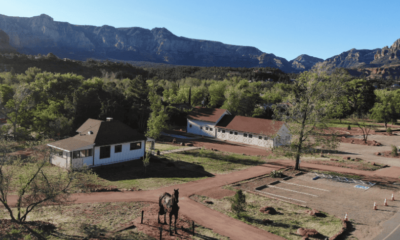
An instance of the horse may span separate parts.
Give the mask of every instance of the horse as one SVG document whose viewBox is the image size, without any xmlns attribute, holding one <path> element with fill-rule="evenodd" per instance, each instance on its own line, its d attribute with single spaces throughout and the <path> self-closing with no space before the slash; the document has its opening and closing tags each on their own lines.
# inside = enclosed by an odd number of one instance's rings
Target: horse
<svg viewBox="0 0 400 240">
<path fill-rule="evenodd" d="M 174 215 L 175 219 L 175 234 L 177 234 L 176 222 L 177 222 L 179 207 L 177 203 L 179 202 L 179 189 L 174 189 L 174 193 L 171 198 L 170 194 L 166 192 L 160 195 L 159 198 L 159 204 L 158 223 L 160 223 L 159 215 L 164 215 L 164 224 L 166 224 L 166 218 L 167 212 L 169 215 L 169 225 L 170 235 L 172 235 L 171 226 L 172 215 Z"/>
</svg>

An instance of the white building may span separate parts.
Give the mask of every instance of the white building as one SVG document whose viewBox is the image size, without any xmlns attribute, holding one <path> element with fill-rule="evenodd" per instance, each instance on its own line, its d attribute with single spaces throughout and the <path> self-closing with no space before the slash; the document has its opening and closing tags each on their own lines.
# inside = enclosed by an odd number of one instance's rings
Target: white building
<svg viewBox="0 0 400 240">
<path fill-rule="evenodd" d="M 288 129 L 283 122 L 266 119 L 248 117 L 227 115 L 220 120 L 216 126 L 218 139 L 225 140 L 270 148 L 282 145 L 286 145 L 290 143 L 291 135 Z"/>
<path fill-rule="evenodd" d="M 193 109 L 193 111 L 188 115 L 187 124 L 187 132 L 190 133 L 210 137 L 216 137 L 216 131 L 215 127 L 217 123 L 221 120 L 223 116 L 227 115 L 231 115 L 229 111 L 224 109 L 210 108 L 200 108 L 198 107 Z"/>
<path fill-rule="evenodd" d="M 78 134 L 76 136 L 47 144 L 52 148 L 51 163 L 60 167 L 67 168 L 79 168 L 85 165 L 92 167 L 96 166 L 105 165 L 133 160 L 142 158 L 145 153 L 145 143 L 146 137 L 123 123 L 108 117 L 106 121 L 89 119 L 77 130 Z"/>
<path fill-rule="evenodd" d="M 283 122 L 266 119 L 230 115 L 229 111 L 223 109 L 203 108 L 196 108 L 188 115 L 187 124 L 187 132 L 193 134 L 216 138 L 222 140 L 237 142 L 271 148 L 276 146 L 289 144 L 291 140 L 291 135 L 288 129 Z"/>
</svg>

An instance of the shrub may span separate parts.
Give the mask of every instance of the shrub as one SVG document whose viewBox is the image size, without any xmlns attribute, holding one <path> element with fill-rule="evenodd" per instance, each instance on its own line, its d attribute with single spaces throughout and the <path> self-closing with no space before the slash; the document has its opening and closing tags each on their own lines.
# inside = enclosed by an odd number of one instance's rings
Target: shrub
<svg viewBox="0 0 400 240">
<path fill-rule="evenodd" d="M 392 156 L 398 156 L 398 148 L 396 146 L 392 145 L 392 153 L 391 151 Z"/>
<path fill-rule="evenodd" d="M 246 202 L 246 197 L 243 193 L 242 190 L 238 190 L 234 196 L 234 197 L 230 199 L 231 203 L 231 211 L 235 213 L 237 217 L 240 217 L 241 212 L 245 211 L 247 203 Z"/>
<path fill-rule="evenodd" d="M 386 130 L 386 131 L 388 134 L 392 134 L 392 131 L 390 127 L 389 126 Z"/>
<path fill-rule="evenodd" d="M 271 172 L 271 177 L 274 178 L 278 178 L 282 177 L 282 171 L 278 171 L 274 170 Z"/>
<path fill-rule="evenodd" d="M 347 130 L 351 130 L 351 126 L 349 124 L 347 127 Z"/>
</svg>

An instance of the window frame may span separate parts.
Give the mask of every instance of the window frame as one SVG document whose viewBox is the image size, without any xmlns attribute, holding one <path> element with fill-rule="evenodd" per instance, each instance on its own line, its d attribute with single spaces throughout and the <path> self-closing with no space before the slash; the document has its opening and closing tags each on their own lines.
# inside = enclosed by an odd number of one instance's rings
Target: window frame
<svg viewBox="0 0 400 240">
<path fill-rule="evenodd" d="M 142 143 L 140 142 L 134 142 L 130 143 L 130 151 L 137 150 L 141 149 L 142 147 Z M 132 146 L 135 146 L 134 143 L 135 145 L 136 143 L 136 148 Z"/>
<path fill-rule="evenodd" d="M 114 153 L 118 153 L 122 152 L 122 144 L 118 144 L 120 145 L 115 145 L 114 148 Z M 117 151 L 117 149 L 118 147 L 119 149 L 118 150 L 120 151 Z"/>
<path fill-rule="evenodd" d="M 99 159 L 103 159 L 110 158 L 111 156 L 111 146 L 101 146 L 100 149 Z M 108 147 L 108 151 L 104 150 L 102 152 L 102 149 L 107 149 Z M 108 152 L 108 157 L 103 155 L 106 154 L 106 156 Z"/>
</svg>

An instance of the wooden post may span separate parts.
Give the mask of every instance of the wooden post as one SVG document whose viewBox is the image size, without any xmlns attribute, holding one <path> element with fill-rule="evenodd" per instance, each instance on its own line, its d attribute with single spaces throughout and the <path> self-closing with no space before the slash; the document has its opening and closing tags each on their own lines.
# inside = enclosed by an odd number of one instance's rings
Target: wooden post
<svg viewBox="0 0 400 240">
<path fill-rule="evenodd" d="M 158 228 L 160 229 L 160 240 L 162 240 L 162 232 L 163 228 L 162 227 Z"/>
<path fill-rule="evenodd" d="M 143 219 L 144 211 L 142 210 L 141 220 L 141 224 L 143 224 Z"/>
<path fill-rule="evenodd" d="M 192 223 L 193 237 L 195 234 L 195 224 L 193 220 Z"/>
</svg>

